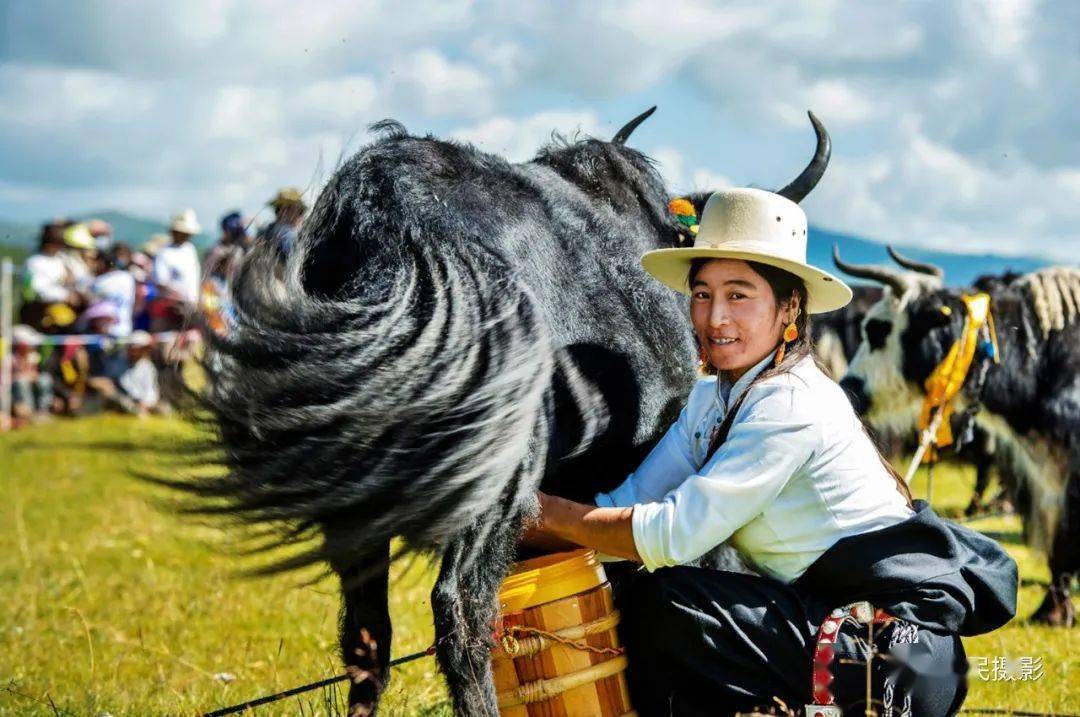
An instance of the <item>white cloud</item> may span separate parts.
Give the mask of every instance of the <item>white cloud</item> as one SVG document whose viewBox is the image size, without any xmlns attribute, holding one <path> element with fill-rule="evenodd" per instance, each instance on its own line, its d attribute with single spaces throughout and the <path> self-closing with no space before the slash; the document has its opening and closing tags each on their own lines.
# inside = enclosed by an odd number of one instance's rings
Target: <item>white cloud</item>
<svg viewBox="0 0 1080 717">
<path fill-rule="evenodd" d="M 416 107 L 424 114 L 430 116 L 450 115 L 479 117 L 489 113 L 493 107 L 492 86 L 490 78 L 471 65 L 451 62 L 439 52 L 429 48 L 416 51 L 392 66 L 388 82 L 391 95 L 403 105 Z"/>
<path fill-rule="evenodd" d="M 236 203 L 261 204 L 277 184 L 316 184 L 373 119 L 396 116 L 414 131 L 453 136 L 517 160 L 527 159 L 556 131 L 606 137 L 634 109 L 659 101 L 662 110 L 636 136 L 676 192 L 710 189 L 738 182 L 782 181 L 807 146 L 806 108 L 813 108 L 834 134 L 834 164 L 807 204 L 813 221 L 876 238 L 972 249 L 1056 252 L 1065 259 L 1080 251 L 1080 238 L 1069 229 L 1080 224 L 1080 128 L 1073 117 L 1080 102 L 1080 61 L 1073 31 L 1080 23 L 1080 3 L 819 3 L 614 0 L 561 4 L 421 0 L 407 7 L 384 0 L 346 4 L 314 1 L 301 8 L 285 0 L 203 0 L 166 4 L 45 1 L 7 4 L 0 59 L 0 216 L 37 216 L 110 204 L 161 214 L 187 203 L 210 215 Z"/>
<path fill-rule="evenodd" d="M 678 195 L 704 191 L 714 191 L 732 186 L 733 182 L 727 176 L 703 167 L 690 168 L 687 159 L 679 149 L 669 146 L 661 146 L 647 153 L 657 163 L 657 167 L 672 195 Z"/>
<path fill-rule="evenodd" d="M 129 113 L 138 115 L 148 111 L 160 97 L 155 88 L 147 83 L 123 78 L 101 71 L 85 69 L 62 69 L 15 64 L 0 64 L 0 121 L 38 129 L 50 128 L 60 131 L 111 112 L 123 103 Z"/>
<path fill-rule="evenodd" d="M 485 36 L 472 41 L 469 46 L 470 53 L 502 80 L 509 82 L 521 75 L 529 61 L 525 49 L 517 43 L 501 38 L 497 36 Z"/>
<path fill-rule="evenodd" d="M 522 118 L 499 116 L 491 118 L 470 126 L 459 128 L 450 132 L 452 138 L 472 143 L 484 151 L 503 155 L 512 161 L 523 161 L 531 158 L 542 145 L 550 141 L 554 131 L 570 138 L 577 135 L 601 136 L 601 128 L 595 112 L 590 111 L 545 111 Z"/>
<path fill-rule="evenodd" d="M 1030 164 L 1016 165 L 1006 172 L 991 170 L 927 138 L 915 122 L 902 122 L 895 145 L 907 147 L 908 153 L 893 155 L 882 153 L 855 160 L 838 159 L 830 168 L 827 178 L 806 202 L 811 220 L 835 229 L 869 235 L 881 240 L 960 252 L 1040 255 L 1075 264 L 1076 248 L 1075 227 L 1080 225 L 1080 172 L 1045 170 Z"/>
<path fill-rule="evenodd" d="M 806 110 L 811 107 L 820 116 L 829 118 L 829 125 L 835 129 L 862 124 L 876 117 L 879 111 L 872 99 L 848 83 L 837 79 L 829 79 L 816 82 L 789 98 L 775 103 L 776 116 L 791 127 L 801 129 L 806 127 Z"/>
<path fill-rule="evenodd" d="M 285 98 L 291 108 L 293 118 L 307 126 L 342 128 L 363 126 L 358 121 L 371 116 L 380 100 L 380 91 L 374 79 L 364 74 L 318 80 L 299 89 L 293 97 Z"/>
<path fill-rule="evenodd" d="M 680 150 L 670 146 L 663 146 L 647 153 L 656 163 L 657 167 L 667 186 L 677 191 L 687 183 L 684 176 L 685 166 L 685 160 Z"/>
<path fill-rule="evenodd" d="M 726 176 L 704 168 L 700 168 L 693 171 L 690 178 L 690 185 L 683 190 L 689 192 L 706 191 L 715 191 L 733 186 L 733 182 Z"/>
</svg>

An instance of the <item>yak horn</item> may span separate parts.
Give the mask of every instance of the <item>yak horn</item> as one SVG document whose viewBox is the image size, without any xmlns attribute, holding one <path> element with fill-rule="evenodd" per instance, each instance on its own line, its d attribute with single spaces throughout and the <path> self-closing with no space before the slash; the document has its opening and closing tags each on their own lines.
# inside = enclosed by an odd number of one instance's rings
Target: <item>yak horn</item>
<svg viewBox="0 0 1080 717">
<path fill-rule="evenodd" d="M 820 121 L 810 110 L 808 115 L 817 136 L 817 147 L 813 158 L 800 175 L 788 185 L 776 192 L 778 194 L 794 202 L 798 203 L 813 190 L 825 172 L 831 153 L 831 141 L 828 133 Z"/>
<path fill-rule="evenodd" d="M 891 245 L 887 245 L 887 250 L 891 258 L 900 266 L 904 268 L 919 273 L 934 276 L 940 279 L 944 279 L 944 271 L 941 267 L 928 263 L 921 262 L 911 259 L 900 254 L 893 249 Z"/>
<path fill-rule="evenodd" d="M 833 261 L 837 268 L 848 275 L 858 278 L 867 279 L 881 284 L 890 287 L 897 298 L 901 297 L 912 287 L 909 279 L 899 272 L 887 267 L 872 265 L 857 265 L 844 262 L 839 256 L 838 245 L 834 243 L 833 250 Z"/>
<path fill-rule="evenodd" d="M 654 113 L 658 106 L 654 106 L 634 118 L 621 128 L 614 136 L 611 141 L 613 143 L 623 145 L 635 129 L 643 122 Z"/>
</svg>

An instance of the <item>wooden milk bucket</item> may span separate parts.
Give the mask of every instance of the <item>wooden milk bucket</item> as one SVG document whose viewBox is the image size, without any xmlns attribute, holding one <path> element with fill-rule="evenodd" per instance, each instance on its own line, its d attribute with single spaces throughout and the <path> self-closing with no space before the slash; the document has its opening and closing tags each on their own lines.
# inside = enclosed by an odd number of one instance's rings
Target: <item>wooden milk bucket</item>
<svg viewBox="0 0 1080 717">
<path fill-rule="evenodd" d="M 620 617 L 613 606 L 612 590 L 594 550 L 581 550 L 544 556 L 516 564 L 504 582 L 499 596 L 501 612 L 493 654 L 493 670 L 500 714 L 505 717 L 620 717 L 632 715 L 625 674 L 627 659 L 620 648 L 615 628 Z"/>
</svg>

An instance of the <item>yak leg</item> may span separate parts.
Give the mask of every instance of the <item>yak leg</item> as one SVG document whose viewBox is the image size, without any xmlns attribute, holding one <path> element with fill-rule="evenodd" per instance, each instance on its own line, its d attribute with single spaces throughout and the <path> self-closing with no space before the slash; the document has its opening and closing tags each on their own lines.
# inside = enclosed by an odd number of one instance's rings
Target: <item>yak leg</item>
<svg viewBox="0 0 1080 717">
<path fill-rule="evenodd" d="M 970 501 L 965 511 L 965 515 L 970 517 L 983 511 L 984 507 L 985 493 L 989 485 L 991 476 L 991 469 L 995 462 L 994 452 L 991 439 L 983 430 L 976 429 L 976 436 L 974 441 L 967 449 L 974 454 L 973 459 L 976 469 L 976 481 Z"/>
<path fill-rule="evenodd" d="M 1060 387 L 1046 407 L 1046 422 L 1060 431 L 1054 438 L 1069 447 L 1064 468 L 1066 472 L 1062 510 L 1050 550 L 1049 563 L 1051 575 L 1050 586 L 1043 602 L 1031 617 L 1032 621 L 1057 626 L 1071 626 L 1075 620 L 1075 611 L 1070 594 L 1072 578 L 1080 568 L 1080 501 L 1080 446 L 1074 445 L 1077 418 L 1080 414 L 1080 381 L 1074 379 L 1070 385 Z"/>
<path fill-rule="evenodd" d="M 984 507 L 983 502 L 985 492 L 989 484 L 990 478 L 990 461 L 981 455 L 976 461 L 976 481 L 970 501 L 964 512 L 965 516 L 970 517 L 982 512 Z"/>
<path fill-rule="evenodd" d="M 342 570 L 335 568 L 341 580 L 342 604 L 340 623 L 340 644 L 343 660 L 351 679 L 348 699 L 349 717 L 366 717 L 374 715 L 379 698 L 389 679 L 387 664 L 389 660 L 392 631 L 388 605 L 389 571 L 389 542 L 368 561 Z"/>
<path fill-rule="evenodd" d="M 477 545 L 478 536 L 473 530 L 453 543 L 444 555 L 439 575 L 432 593 L 432 604 L 436 638 L 436 654 L 452 697 L 456 714 L 468 717 L 497 717 L 498 709 L 491 667 L 492 636 L 494 623 L 498 615 L 497 595 L 502 581 L 513 559 L 515 546 L 520 527 L 520 517 L 505 519 L 494 518 L 502 524 L 487 535 L 474 558 L 468 566 L 464 565 L 465 556 Z"/>
<path fill-rule="evenodd" d="M 1050 585 L 1042 603 L 1032 616 L 1030 621 L 1056 626 L 1071 627 L 1075 622 L 1075 611 L 1071 595 L 1071 582 L 1080 570 L 1080 507 L 1080 470 L 1073 469 L 1070 474 L 1066 485 L 1062 515 L 1056 530 L 1049 557 L 1049 565 L 1051 574 Z"/>
</svg>

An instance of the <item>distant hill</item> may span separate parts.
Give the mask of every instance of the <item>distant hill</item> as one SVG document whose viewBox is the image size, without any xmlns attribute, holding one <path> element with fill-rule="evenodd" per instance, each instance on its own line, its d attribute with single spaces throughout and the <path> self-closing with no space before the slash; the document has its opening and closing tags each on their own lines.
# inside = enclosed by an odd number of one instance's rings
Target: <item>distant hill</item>
<svg viewBox="0 0 1080 717">
<path fill-rule="evenodd" d="M 115 240 L 126 243 L 136 249 L 144 243 L 155 233 L 168 233 L 168 222 L 145 218 L 114 210 L 103 210 L 70 217 L 77 221 L 99 217 L 113 226 Z M 40 225 L 4 221 L 0 218 L 0 247 L 32 251 L 38 244 L 40 233 Z M 193 241 L 201 250 L 206 248 L 214 241 L 214 237 L 205 232 L 194 237 Z M 204 224 L 204 230 L 213 229 Z"/>
<path fill-rule="evenodd" d="M 971 255 L 904 247 L 896 247 L 903 253 L 914 259 L 935 264 L 944 268 L 947 282 L 952 285 L 968 285 L 978 276 L 984 274 L 1000 274 L 1007 270 L 1027 272 L 1046 266 L 1053 262 L 1035 257 L 1009 257 L 991 254 Z M 834 242 L 839 245 L 841 255 L 847 262 L 889 264 L 889 259 L 882 244 L 865 238 L 839 233 L 810 226 L 809 262 L 828 270 L 833 268 L 831 252 Z M 167 232 L 167 223 L 112 210 L 105 210 L 76 217 L 81 220 L 97 216 L 113 225 L 116 239 L 137 248 L 154 234 Z M 18 263 L 36 247 L 40 230 L 39 226 L 0 220 L 0 254 L 13 256 Z M 194 239 L 195 244 L 204 251 L 215 239 L 212 235 L 205 232 Z M 214 227 L 203 224 L 204 228 L 212 231 Z"/>
<path fill-rule="evenodd" d="M 970 285 L 976 277 L 985 274 L 1001 274 L 1008 270 L 1025 273 L 1053 264 L 1051 260 L 1034 257 L 1015 257 L 990 254 L 964 254 L 897 246 L 897 250 L 905 256 L 941 267 L 945 272 L 945 278 L 948 285 L 961 286 Z M 811 226 L 809 232 L 808 262 L 838 274 L 832 259 L 832 250 L 834 242 L 838 245 L 841 258 L 847 262 L 858 264 L 878 264 L 895 266 L 889 257 L 883 244 L 871 240 L 830 231 Z"/>
</svg>

